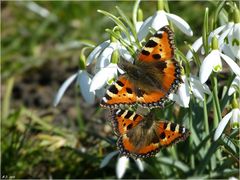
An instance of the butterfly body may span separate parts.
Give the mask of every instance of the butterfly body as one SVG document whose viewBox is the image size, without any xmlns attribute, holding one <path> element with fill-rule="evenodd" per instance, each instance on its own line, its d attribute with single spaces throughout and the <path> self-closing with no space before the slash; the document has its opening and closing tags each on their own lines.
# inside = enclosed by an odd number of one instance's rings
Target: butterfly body
<svg viewBox="0 0 240 180">
<path fill-rule="evenodd" d="M 166 62 L 153 62 L 149 63 L 143 62 L 138 62 L 138 61 L 134 64 L 131 63 L 127 61 L 122 61 L 119 65 L 119 67 L 123 69 L 126 73 L 125 74 L 129 81 L 130 81 L 134 84 L 137 89 L 144 89 L 145 92 L 157 90 L 161 90 L 166 93 L 167 89 L 164 89 L 159 79 L 163 78 L 164 74 L 163 75 L 163 71 L 166 66 Z"/>
<path fill-rule="evenodd" d="M 178 61 L 174 59 L 174 52 L 173 33 L 168 26 L 164 26 L 151 37 L 142 50 L 139 54 L 137 59 L 132 63 L 125 61 L 121 61 L 118 66 L 126 73 L 118 77 L 118 79 L 107 91 L 101 102 L 101 106 L 111 108 L 118 108 L 122 104 L 126 104 L 130 105 L 135 104 L 139 104 L 145 107 L 153 108 L 158 107 L 163 107 L 164 103 L 167 99 L 168 95 L 176 90 L 179 84 L 182 82 L 181 77 L 181 67 Z"/>
<path fill-rule="evenodd" d="M 112 113 L 112 121 L 114 130 L 119 138 L 117 144 L 120 151 L 123 155 L 143 158 L 155 155 L 162 147 L 166 147 L 170 145 L 179 141 L 184 140 L 188 137 L 189 133 L 187 129 L 182 126 L 172 122 L 157 120 L 153 117 L 151 113 L 145 117 L 142 116 L 132 111 L 126 110 L 113 110 Z"/>
</svg>

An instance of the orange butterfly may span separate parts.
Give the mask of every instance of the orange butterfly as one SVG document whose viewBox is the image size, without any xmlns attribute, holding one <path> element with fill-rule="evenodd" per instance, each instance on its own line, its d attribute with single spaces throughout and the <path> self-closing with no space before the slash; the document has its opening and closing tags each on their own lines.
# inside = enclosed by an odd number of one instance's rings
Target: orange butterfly
<svg viewBox="0 0 240 180">
<path fill-rule="evenodd" d="M 146 44 L 143 48 L 138 57 L 133 64 L 127 61 L 122 61 L 119 65 L 125 72 L 125 74 L 121 75 L 118 79 L 107 91 L 101 102 L 101 106 L 106 107 L 114 108 L 118 108 L 122 104 L 140 104 L 145 107 L 151 107 L 149 108 L 159 107 L 163 107 L 165 101 L 170 93 L 176 90 L 179 85 L 182 81 L 181 76 L 181 67 L 178 61 L 174 60 L 174 46 L 173 33 L 169 27 L 170 26 L 164 26 L 153 35 Z"/>
<path fill-rule="evenodd" d="M 119 110 L 111 110 L 112 118 L 112 122 L 114 130 L 118 137 L 117 145 L 120 151 L 120 153 L 126 156 L 132 156 L 136 158 L 143 158 L 153 156 L 163 147 L 166 147 L 174 143 L 185 140 L 190 134 L 189 130 L 178 124 L 173 123 L 165 121 L 155 121 L 153 116 L 151 113 L 145 117 L 139 115 L 132 111 L 119 109 Z"/>
</svg>

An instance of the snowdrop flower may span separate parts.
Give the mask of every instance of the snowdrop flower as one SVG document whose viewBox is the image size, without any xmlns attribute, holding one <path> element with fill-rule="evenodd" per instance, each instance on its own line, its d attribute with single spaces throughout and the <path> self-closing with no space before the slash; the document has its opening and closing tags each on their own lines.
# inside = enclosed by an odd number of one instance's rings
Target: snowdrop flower
<svg viewBox="0 0 240 180">
<path fill-rule="evenodd" d="M 212 44 L 213 48 L 213 49 L 205 58 L 200 68 L 200 79 L 201 83 L 205 83 L 209 77 L 212 71 L 217 72 L 221 71 L 222 69 L 222 64 L 221 59 L 223 59 L 229 66 L 236 75 L 240 76 L 240 67 L 229 57 L 220 52 L 217 48 L 218 46 L 217 40 L 214 36 Z"/>
<path fill-rule="evenodd" d="M 239 87 L 240 89 L 240 76 L 236 76 L 231 84 L 229 89 L 228 94 L 230 97 L 236 90 L 240 90 Z"/>
<path fill-rule="evenodd" d="M 129 158 L 125 156 L 119 156 L 117 161 L 116 168 L 116 174 L 118 179 L 121 179 L 124 175 L 127 169 L 129 168 L 130 164 Z M 102 160 L 100 167 L 101 168 L 105 167 L 115 155 L 119 154 L 119 151 L 115 151 L 110 153 Z M 140 172 L 143 172 L 144 171 L 144 167 L 143 163 L 140 159 L 136 159 L 136 161 L 134 158 L 134 160 Z"/>
<path fill-rule="evenodd" d="M 62 85 L 59 89 L 55 97 L 54 102 L 54 106 L 57 106 L 59 103 L 63 95 L 69 86 L 75 81 L 76 81 L 76 84 L 80 86 L 81 93 L 85 101 L 90 104 L 93 104 L 95 100 L 95 93 L 94 91 L 90 91 L 90 88 L 91 80 L 90 76 L 86 70 L 79 70 L 78 72 L 70 76 Z"/>
<path fill-rule="evenodd" d="M 240 110 L 239 108 L 235 108 L 225 116 L 220 122 L 216 130 L 214 135 L 214 139 L 215 141 L 218 140 L 225 128 L 229 121 L 230 120 L 232 128 L 236 128 L 240 126 Z"/>
<path fill-rule="evenodd" d="M 188 79 L 185 75 L 181 78 L 183 79 L 183 83 L 179 86 L 178 90 L 175 95 L 175 93 L 170 94 L 169 97 L 171 100 L 176 101 L 176 103 L 183 107 L 189 107 L 190 97 L 191 92 L 195 97 L 202 101 L 204 100 L 204 93 L 208 94 L 212 93 L 211 92 L 209 88 L 206 84 L 202 84 L 196 77 L 190 76 Z"/>
<path fill-rule="evenodd" d="M 87 66 L 91 64 L 95 61 L 96 61 L 95 69 L 95 73 L 96 73 L 103 68 L 107 67 L 111 62 L 112 54 L 113 56 L 114 51 L 118 51 L 121 57 L 122 57 L 126 60 L 133 62 L 133 59 L 131 55 L 127 50 L 121 43 L 117 41 L 111 42 L 108 40 L 106 41 L 105 41 L 95 48 L 89 55 L 87 59 L 86 64 Z"/>
<path fill-rule="evenodd" d="M 102 88 L 111 80 L 117 77 L 118 73 L 118 72 L 122 72 L 122 70 L 116 65 L 118 64 L 110 63 L 109 65 L 104 68 L 103 68 L 97 73 L 95 75 L 92 80 L 90 87 L 90 91 L 93 91 L 98 90 Z"/>
<path fill-rule="evenodd" d="M 152 16 L 146 19 L 139 30 L 138 37 L 139 41 L 141 41 L 146 37 L 149 32 L 149 27 L 151 27 L 156 30 L 157 30 L 166 25 L 169 25 L 168 20 L 172 22 L 175 25 L 184 33 L 189 36 L 192 36 L 193 34 L 193 33 L 190 27 L 186 21 L 185 21 L 180 17 L 176 15 L 168 13 L 163 10 L 159 10 Z"/>
<path fill-rule="evenodd" d="M 218 37 L 218 42 L 220 46 L 220 51 L 225 53 L 227 55 L 233 59 L 236 58 L 240 60 L 240 44 L 239 40 L 240 28 L 240 21 L 239 17 L 235 17 L 234 19 L 234 23 L 233 21 L 231 21 L 226 24 L 219 27 L 211 32 L 208 38 L 208 43 L 210 44 L 214 36 L 217 37 Z M 201 48 L 203 44 L 202 37 L 200 37 L 193 43 L 192 47 L 195 52 L 196 52 Z M 188 51 L 187 55 L 185 56 L 189 59 L 191 59 L 193 55 L 191 51 Z M 234 12 L 234 16 L 238 16 L 237 14 L 239 13 L 237 9 L 236 8 L 236 12 Z"/>
</svg>

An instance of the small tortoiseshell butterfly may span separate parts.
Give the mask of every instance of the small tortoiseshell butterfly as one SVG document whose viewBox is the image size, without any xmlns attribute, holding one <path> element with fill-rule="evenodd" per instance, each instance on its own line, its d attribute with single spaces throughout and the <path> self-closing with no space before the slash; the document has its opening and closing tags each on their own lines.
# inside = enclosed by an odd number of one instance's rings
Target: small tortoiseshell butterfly
<svg viewBox="0 0 240 180">
<path fill-rule="evenodd" d="M 139 115 L 132 111 L 119 109 L 119 110 L 113 109 L 115 110 L 111 110 L 113 128 L 118 137 L 117 145 L 122 155 L 135 157 L 136 158 L 143 158 L 153 156 L 163 147 L 166 147 L 174 143 L 185 140 L 190 134 L 189 130 L 178 124 L 166 121 L 154 120 L 153 114 L 149 114 L 145 117 Z"/>
<path fill-rule="evenodd" d="M 140 104 L 144 107 L 154 108 L 155 107 L 163 107 L 165 101 L 170 93 L 176 90 L 179 85 L 182 81 L 181 76 L 181 67 L 178 61 L 174 60 L 174 46 L 173 33 L 169 27 L 170 26 L 164 26 L 153 35 L 146 44 L 143 48 L 138 57 L 133 64 L 127 61 L 122 61 L 119 65 L 125 72 L 125 74 L 121 75 L 118 79 L 107 91 L 101 102 L 101 106 L 105 107 L 114 108 L 118 108 L 122 104 Z"/>
</svg>

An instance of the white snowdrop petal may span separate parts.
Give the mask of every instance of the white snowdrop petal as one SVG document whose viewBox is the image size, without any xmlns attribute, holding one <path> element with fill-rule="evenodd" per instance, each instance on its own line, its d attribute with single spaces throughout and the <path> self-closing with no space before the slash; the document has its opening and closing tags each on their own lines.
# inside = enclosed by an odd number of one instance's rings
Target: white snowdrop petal
<svg viewBox="0 0 240 180">
<path fill-rule="evenodd" d="M 205 93 L 210 94 L 211 94 L 211 92 L 209 88 L 206 84 L 202 84 L 199 79 L 193 76 L 191 78 L 190 76 L 190 81 L 195 85 L 197 89 L 199 89 Z"/>
<path fill-rule="evenodd" d="M 232 125 L 236 124 L 240 125 L 240 109 L 236 108 L 231 111 L 233 112 L 232 115 L 231 120 L 231 124 L 234 124 Z"/>
<path fill-rule="evenodd" d="M 190 93 L 189 93 L 190 91 L 189 86 L 187 80 L 185 76 L 182 77 L 182 78 L 184 82 L 185 83 L 183 83 L 179 86 L 178 90 L 175 95 L 174 93 L 169 95 L 169 99 L 170 99 L 174 101 L 178 104 L 183 107 L 189 107 L 190 97 Z"/>
<path fill-rule="evenodd" d="M 220 54 L 220 55 L 223 59 L 229 66 L 232 70 L 237 76 L 240 76 L 240 67 L 229 57 L 221 53 Z"/>
<path fill-rule="evenodd" d="M 95 73 L 99 71 L 97 70 L 99 70 L 109 65 L 111 61 L 111 57 L 114 50 L 117 49 L 117 43 L 113 42 L 111 43 L 110 44 L 110 45 L 104 49 L 97 60 L 97 62 L 95 68 Z"/>
<path fill-rule="evenodd" d="M 220 47 L 221 51 L 232 59 L 235 59 L 235 56 L 230 47 L 228 44 L 222 44 Z"/>
<path fill-rule="evenodd" d="M 90 91 L 94 91 L 100 89 L 105 85 L 106 85 L 107 81 L 113 78 L 117 75 L 117 64 L 109 64 L 107 67 L 103 68 L 96 74 L 95 75 L 92 80 L 92 82 L 90 86 Z"/>
<path fill-rule="evenodd" d="M 224 130 L 232 115 L 232 111 L 228 113 L 220 122 L 215 132 L 214 137 L 214 141 L 218 140 Z"/>
<path fill-rule="evenodd" d="M 202 90 L 201 92 L 201 90 L 196 88 L 192 88 L 192 91 L 195 97 L 202 101 L 204 100 L 204 94 Z M 193 87 L 194 87 L 194 86 L 193 85 Z"/>
<path fill-rule="evenodd" d="M 85 101 L 89 104 L 93 104 L 95 100 L 95 93 L 94 91 L 90 91 L 91 79 L 89 76 L 89 74 L 85 71 L 81 71 L 78 76 L 78 85 L 79 83 L 81 93 Z"/>
<path fill-rule="evenodd" d="M 196 52 L 199 50 L 203 43 L 202 38 L 203 37 L 201 37 L 197 39 L 192 45 L 193 50 Z M 190 60 L 193 56 L 192 52 L 189 50 L 187 53 L 186 57 L 188 57 L 186 58 Z"/>
<path fill-rule="evenodd" d="M 212 50 L 214 51 L 210 51 L 212 52 L 206 56 L 201 65 L 199 74 L 200 80 L 200 81 L 202 84 L 206 82 L 210 75 L 213 69 L 213 67 L 215 59 L 220 59 L 220 58 L 219 54 L 217 50 Z"/>
<path fill-rule="evenodd" d="M 163 27 L 167 25 L 169 25 L 166 14 L 167 14 L 165 11 L 161 10 L 162 11 L 157 11 L 154 15 L 152 19 L 152 22 L 151 27 L 157 31 L 158 30 Z"/>
<path fill-rule="evenodd" d="M 123 156 L 119 158 L 117 162 L 116 169 L 116 173 L 118 178 L 121 179 L 124 175 L 126 171 L 126 170 L 129 166 L 129 158 L 125 157 L 127 156 Z"/>
<path fill-rule="evenodd" d="M 232 30 L 233 29 L 227 29 L 219 36 L 218 41 L 218 42 L 220 45 L 223 44 L 224 40 L 227 36 Z"/>
<path fill-rule="evenodd" d="M 110 44 L 110 43 L 109 39 L 108 41 L 105 41 L 96 47 L 89 55 L 87 59 L 86 64 L 87 66 L 92 63 L 95 59 L 100 53 L 102 51 Z"/>
<path fill-rule="evenodd" d="M 143 162 L 139 159 L 137 159 L 135 160 L 134 158 L 135 162 L 137 165 L 138 169 L 142 172 L 144 171 L 144 166 Z"/>
<path fill-rule="evenodd" d="M 129 62 L 133 62 L 134 60 L 130 53 L 128 52 L 126 48 L 120 45 L 119 46 L 119 53 L 122 58 L 123 56 L 123 59 L 129 61 Z"/>
<path fill-rule="evenodd" d="M 204 91 L 205 93 L 203 86 L 203 84 L 197 79 L 193 77 L 190 77 L 190 81 L 192 89 L 192 91 L 195 97 L 196 97 L 201 100 L 204 100 Z"/>
<path fill-rule="evenodd" d="M 240 23 L 236 23 L 238 24 L 234 24 L 231 32 L 229 33 L 228 40 L 230 48 L 235 57 L 240 60 Z"/>
<path fill-rule="evenodd" d="M 215 59 L 212 59 L 213 63 L 213 70 L 214 72 L 218 72 L 222 71 L 222 62 L 220 57 L 220 53 L 219 50 L 212 50 L 215 51 L 219 54 L 216 56 L 215 55 Z"/>
<path fill-rule="evenodd" d="M 184 33 L 189 36 L 192 36 L 193 34 L 193 32 L 190 27 L 188 23 L 180 17 L 176 15 L 168 13 L 166 13 L 166 14 L 168 18 L 169 19 Z"/>
<path fill-rule="evenodd" d="M 207 40 L 210 40 L 211 43 L 211 40 L 213 37 L 214 36 L 220 35 L 218 34 L 225 29 L 223 28 L 226 28 L 226 25 L 222 25 L 224 26 L 221 26 L 216 29 L 209 34 L 209 39 Z M 209 42 L 210 41 L 208 41 L 208 42 Z"/>
<path fill-rule="evenodd" d="M 143 24 L 143 21 L 139 21 L 136 23 L 136 27 L 135 27 L 137 32 L 139 32 L 140 29 Z"/>
<path fill-rule="evenodd" d="M 151 16 L 145 20 L 141 26 L 138 32 L 138 40 L 141 41 L 146 37 L 149 32 L 149 27 L 151 26 L 152 16 Z"/>
<path fill-rule="evenodd" d="M 240 77 L 238 76 L 236 76 L 233 81 L 231 85 L 230 86 L 228 93 L 229 97 L 230 96 L 236 91 L 236 87 L 240 88 Z"/>
<path fill-rule="evenodd" d="M 154 15 L 146 19 L 139 30 L 138 34 L 138 38 L 140 42 L 141 41 L 147 36 L 149 32 L 149 28 L 151 27 L 157 31 L 158 30 L 162 27 L 169 24 L 167 19 L 166 14 L 164 11 L 157 11 Z"/>
<path fill-rule="evenodd" d="M 53 105 L 56 106 L 58 105 L 62 97 L 66 90 L 70 85 L 76 78 L 78 74 L 79 73 L 76 73 L 74 74 L 67 79 L 61 86 L 58 91 L 54 99 Z"/>
</svg>

